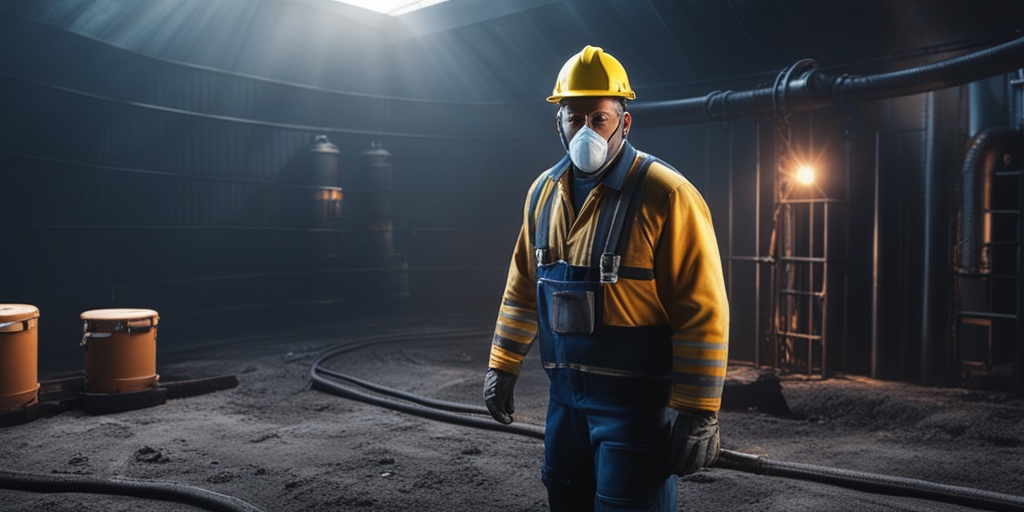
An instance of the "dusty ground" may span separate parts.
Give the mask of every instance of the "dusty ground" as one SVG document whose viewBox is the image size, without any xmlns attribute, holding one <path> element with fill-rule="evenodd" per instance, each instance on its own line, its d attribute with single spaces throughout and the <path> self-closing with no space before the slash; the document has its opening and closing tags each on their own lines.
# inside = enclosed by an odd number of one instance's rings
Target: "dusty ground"
<svg viewBox="0 0 1024 512">
<path fill-rule="evenodd" d="M 538 478 L 543 444 L 531 438 L 446 424 L 383 409 L 308 389 L 308 372 L 315 355 L 342 340 L 415 330 L 488 329 L 491 319 L 402 319 L 355 320 L 331 326 L 292 329 L 159 355 L 161 380 L 234 373 L 241 380 L 238 388 L 190 398 L 178 399 L 157 407 L 104 416 L 91 416 L 78 410 L 0 430 L 0 469 L 46 474 L 76 474 L 182 483 L 241 498 L 267 511 L 545 511 L 545 492 Z M 837 378 L 821 382 L 783 381 L 784 393 L 797 418 L 788 419 L 750 411 L 724 411 L 721 416 L 724 447 L 783 460 L 883 473 L 1024 496 L 1024 400 L 998 394 L 956 389 L 937 389 L 851 378 Z M 814 483 L 713 468 L 683 479 L 680 488 L 680 509 L 759 511 L 966 510 L 961 507 L 915 499 L 881 496 Z M 330 367 L 387 385 L 448 400 L 479 403 L 480 383 L 486 363 L 488 338 L 484 335 L 368 348 L 329 362 Z M 0 511 L 162 511 L 198 509 L 177 503 L 89 494 L 45 494 L 0 490 Z M 533 354 L 517 389 L 518 421 L 542 424 L 546 381 Z"/>
</svg>

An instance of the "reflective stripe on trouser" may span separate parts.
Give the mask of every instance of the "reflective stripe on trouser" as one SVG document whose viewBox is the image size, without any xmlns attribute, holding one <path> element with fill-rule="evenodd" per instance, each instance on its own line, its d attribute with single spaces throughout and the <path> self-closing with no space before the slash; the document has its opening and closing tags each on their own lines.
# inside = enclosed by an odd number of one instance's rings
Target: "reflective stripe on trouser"
<svg viewBox="0 0 1024 512">
<path fill-rule="evenodd" d="M 555 512 L 589 510 L 676 511 L 677 479 L 668 473 L 668 453 L 671 424 L 667 406 L 671 390 L 671 333 L 667 327 L 615 327 L 602 325 L 603 298 L 595 269 L 569 266 L 562 261 L 538 267 L 538 326 L 542 360 L 550 381 L 550 396 L 545 438 L 545 458 L 542 479 L 547 488 L 551 510 Z"/>
</svg>

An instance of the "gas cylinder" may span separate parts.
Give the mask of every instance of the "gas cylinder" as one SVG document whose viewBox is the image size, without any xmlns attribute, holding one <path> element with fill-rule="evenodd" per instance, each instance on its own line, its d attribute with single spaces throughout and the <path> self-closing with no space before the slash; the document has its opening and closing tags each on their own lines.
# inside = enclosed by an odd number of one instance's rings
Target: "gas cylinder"
<svg viewBox="0 0 1024 512">
<path fill-rule="evenodd" d="M 38 400 L 38 329 L 39 310 L 35 306 L 24 304 L 0 304 L 0 413 L 14 411 L 36 404 Z"/>
<path fill-rule="evenodd" d="M 369 148 L 361 152 L 361 171 L 366 185 L 367 199 L 367 209 L 365 213 L 367 222 L 370 227 L 381 227 L 391 223 L 393 216 L 393 171 L 391 153 L 386 150 L 381 143 L 372 142 Z"/>
<path fill-rule="evenodd" d="M 312 187 L 313 225 L 320 227 L 329 226 L 339 220 L 341 213 L 342 191 L 340 184 L 341 169 L 340 164 L 340 152 L 337 146 L 329 141 L 326 135 L 316 135 L 315 141 L 307 148 L 307 165 L 303 185 Z"/>
<path fill-rule="evenodd" d="M 316 186 L 338 187 L 340 182 L 340 152 L 337 146 L 329 141 L 326 135 L 321 134 L 316 136 L 314 140 L 307 149 L 309 156 L 309 165 L 307 170 L 308 184 Z"/>
<path fill-rule="evenodd" d="M 363 215 L 365 221 L 364 226 L 369 237 L 367 246 L 368 256 L 372 259 L 370 266 L 382 269 L 383 275 L 378 281 L 379 289 L 386 296 L 407 296 L 409 292 L 408 266 L 402 253 L 396 252 L 394 240 L 393 211 L 393 198 L 394 194 L 392 156 L 379 142 L 372 142 L 369 148 L 360 154 L 362 181 L 365 185 L 366 200 Z"/>
</svg>

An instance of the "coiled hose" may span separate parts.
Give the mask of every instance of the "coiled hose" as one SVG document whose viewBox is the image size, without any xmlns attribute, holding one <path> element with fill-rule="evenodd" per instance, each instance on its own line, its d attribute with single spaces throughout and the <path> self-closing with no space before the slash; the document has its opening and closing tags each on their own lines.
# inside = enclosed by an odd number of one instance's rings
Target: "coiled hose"
<svg viewBox="0 0 1024 512">
<path fill-rule="evenodd" d="M 22 491 L 48 493 L 85 493 L 118 495 L 171 501 L 188 504 L 214 511 L 229 512 L 262 512 L 260 509 L 238 498 L 183 484 L 143 481 L 115 478 L 102 478 L 78 475 L 66 475 L 32 474 L 0 470 L 0 488 Z"/>
<path fill-rule="evenodd" d="M 434 420 L 481 429 L 507 432 L 539 439 L 544 439 L 544 428 L 539 426 L 520 424 L 504 425 L 492 420 L 486 408 L 428 398 L 378 385 L 321 367 L 322 363 L 337 356 L 377 344 L 486 336 L 491 333 L 484 331 L 461 331 L 455 332 L 422 333 L 372 337 L 341 344 L 322 353 L 311 366 L 310 376 L 313 389 Z M 922 480 L 798 463 L 772 460 L 766 457 L 722 449 L 716 467 L 758 474 L 814 481 L 874 493 L 924 499 L 986 510 L 1007 511 L 1024 511 L 1024 497 L 964 487 L 941 484 Z M 466 414 L 475 414 L 483 417 L 470 416 Z"/>
<path fill-rule="evenodd" d="M 538 426 L 523 424 L 503 425 L 492 420 L 486 408 L 432 399 L 373 384 L 350 376 L 322 368 L 321 364 L 328 359 L 373 345 L 435 339 L 450 339 L 470 336 L 477 337 L 488 334 L 482 331 L 461 331 L 421 334 L 387 335 L 357 340 L 337 346 L 321 354 L 311 367 L 310 376 L 313 388 L 339 396 L 439 421 L 488 430 L 503 431 L 540 439 L 544 438 L 544 429 Z M 370 390 L 385 396 L 373 395 L 328 379 L 326 375 Z M 477 414 L 485 417 L 466 416 L 466 414 Z M 398 398 L 413 404 L 393 399 Z"/>
</svg>

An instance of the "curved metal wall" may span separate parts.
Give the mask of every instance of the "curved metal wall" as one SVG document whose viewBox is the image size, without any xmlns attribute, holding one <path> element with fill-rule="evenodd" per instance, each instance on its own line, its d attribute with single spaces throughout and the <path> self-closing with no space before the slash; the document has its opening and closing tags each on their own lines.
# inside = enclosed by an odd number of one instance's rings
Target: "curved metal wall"
<svg viewBox="0 0 1024 512">
<path fill-rule="evenodd" d="M 467 104 L 410 100 L 313 88 L 154 59 L 19 17 L 0 17 L 0 119 L 0 217 L 4 232 L 2 301 L 33 303 L 42 310 L 41 352 L 78 357 L 79 312 L 102 307 L 146 307 L 160 311 L 162 338 L 173 344 L 238 329 L 250 330 L 324 314 L 356 314 L 377 295 L 381 269 L 351 265 L 345 255 L 360 251 L 358 226 L 348 222 L 342 201 L 342 219 L 330 225 L 310 223 L 304 210 L 313 200 L 296 176 L 303 172 L 305 153 L 317 134 L 325 134 L 341 149 L 341 185 L 349 199 L 364 192 L 348 185 L 360 171 L 359 154 L 377 140 L 394 155 L 396 246 L 406 254 L 413 294 L 428 303 L 450 303 L 453 309 L 479 303 L 480 295 L 498 300 L 526 186 L 553 155 L 521 152 L 517 145 L 547 133 L 549 113 L 507 104 Z"/>
</svg>

